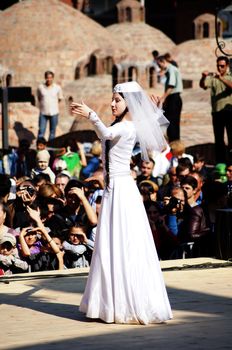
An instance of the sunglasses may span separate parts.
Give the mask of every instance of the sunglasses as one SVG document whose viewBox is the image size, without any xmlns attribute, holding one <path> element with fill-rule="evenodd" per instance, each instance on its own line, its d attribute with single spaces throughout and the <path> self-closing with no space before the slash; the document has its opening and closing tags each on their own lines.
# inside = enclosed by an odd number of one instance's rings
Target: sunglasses
<svg viewBox="0 0 232 350">
<path fill-rule="evenodd" d="M 223 68 L 227 66 L 226 65 L 222 65 L 218 64 L 217 67 Z"/>
<path fill-rule="evenodd" d="M 1 244 L 1 249 L 7 249 L 5 250 L 9 251 L 14 248 L 12 244 L 9 242 L 5 242 Z"/>
</svg>

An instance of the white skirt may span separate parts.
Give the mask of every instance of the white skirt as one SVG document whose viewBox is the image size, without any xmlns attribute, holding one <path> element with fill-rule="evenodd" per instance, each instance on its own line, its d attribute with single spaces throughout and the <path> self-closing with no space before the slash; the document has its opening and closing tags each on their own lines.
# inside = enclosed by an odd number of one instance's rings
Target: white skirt
<svg viewBox="0 0 232 350">
<path fill-rule="evenodd" d="M 172 314 L 163 279 L 150 227 L 141 197 L 136 185 L 131 176 L 119 176 L 111 178 L 109 189 L 104 191 L 95 244 L 88 280 L 80 306 L 80 311 L 85 313 L 88 318 L 99 318 L 108 323 L 136 323 L 145 324 L 162 322 L 172 318 Z"/>
</svg>

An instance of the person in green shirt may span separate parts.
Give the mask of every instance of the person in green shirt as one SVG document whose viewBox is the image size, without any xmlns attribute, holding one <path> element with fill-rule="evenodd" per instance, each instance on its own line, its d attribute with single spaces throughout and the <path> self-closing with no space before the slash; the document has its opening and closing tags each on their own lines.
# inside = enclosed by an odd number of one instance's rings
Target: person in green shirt
<svg viewBox="0 0 232 350">
<path fill-rule="evenodd" d="M 215 142 L 215 153 L 216 163 L 223 163 L 227 161 L 229 156 L 232 157 L 232 76 L 229 70 L 229 61 L 228 57 L 224 56 L 217 57 L 217 72 L 210 72 L 206 71 L 202 72 L 202 76 L 200 80 L 200 87 L 204 89 L 211 89 L 212 120 Z M 226 128 L 228 140 L 228 149 L 226 146 L 224 138 L 224 132 Z"/>
</svg>

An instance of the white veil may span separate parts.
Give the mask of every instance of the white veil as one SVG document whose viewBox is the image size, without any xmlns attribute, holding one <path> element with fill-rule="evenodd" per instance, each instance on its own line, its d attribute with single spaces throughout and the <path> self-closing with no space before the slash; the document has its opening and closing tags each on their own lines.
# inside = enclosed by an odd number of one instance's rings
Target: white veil
<svg viewBox="0 0 232 350">
<path fill-rule="evenodd" d="M 163 150 L 167 147 L 167 143 L 164 137 L 164 133 L 169 125 L 169 121 L 164 117 L 162 109 L 158 108 L 147 95 L 138 83 L 134 81 L 124 83 L 115 85 L 113 92 L 116 93 L 123 93 L 124 97 L 130 113 L 131 117 L 136 129 L 138 141 L 140 145 L 142 159 L 148 161 L 149 159 L 149 153 L 153 151 L 157 151 L 161 152 Z"/>
</svg>

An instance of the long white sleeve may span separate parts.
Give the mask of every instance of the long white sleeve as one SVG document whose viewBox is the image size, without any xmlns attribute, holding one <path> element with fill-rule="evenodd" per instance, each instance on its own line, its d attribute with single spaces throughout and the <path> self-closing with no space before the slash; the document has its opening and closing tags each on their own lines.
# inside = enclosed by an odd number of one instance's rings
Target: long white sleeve
<svg viewBox="0 0 232 350">
<path fill-rule="evenodd" d="M 89 120 L 91 121 L 95 128 L 97 134 L 100 139 L 105 140 L 112 140 L 123 135 L 124 133 L 124 128 L 123 123 L 118 123 L 113 126 L 107 127 L 104 124 L 95 112 L 91 112 L 90 115 Z"/>
</svg>

